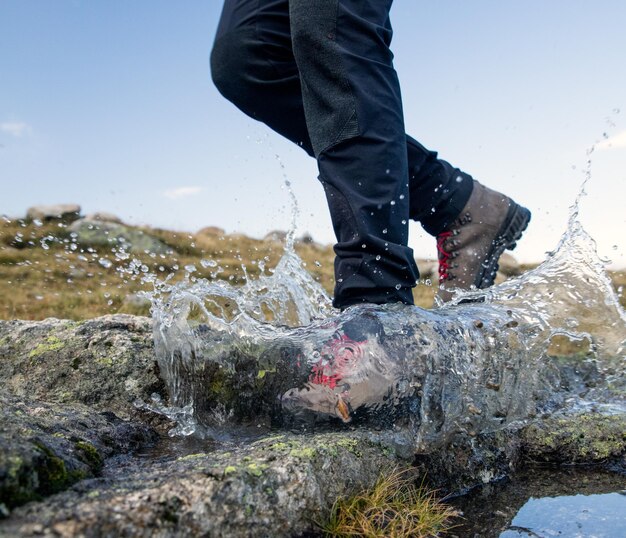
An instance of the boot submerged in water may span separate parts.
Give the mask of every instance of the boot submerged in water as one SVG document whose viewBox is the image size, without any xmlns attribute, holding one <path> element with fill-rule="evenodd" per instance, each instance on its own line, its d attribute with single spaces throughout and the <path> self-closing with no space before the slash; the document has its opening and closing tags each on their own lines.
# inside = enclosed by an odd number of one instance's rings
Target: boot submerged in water
<svg viewBox="0 0 626 538">
<path fill-rule="evenodd" d="M 459 216 L 446 230 L 437 235 L 437 245 L 439 265 L 439 290 L 437 296 L 443 302 L 449 301 L 453 296 L 453 289 L 483 289 L 493 285 L 498 269 L 499 258 L 506 249 L 513 250 L 532 217 L 529 210 L 519 205 L 509 198 L 474 181 L 472 194 Z"/>
</svg>

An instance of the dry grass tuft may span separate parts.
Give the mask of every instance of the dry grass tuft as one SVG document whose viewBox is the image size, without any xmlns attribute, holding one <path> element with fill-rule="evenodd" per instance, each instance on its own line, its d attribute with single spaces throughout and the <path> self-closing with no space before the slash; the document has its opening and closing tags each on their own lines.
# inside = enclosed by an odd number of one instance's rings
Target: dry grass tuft
<svg viewBox="0 0 626 538">
<path fill-rule="evenodd" d="M 435 492 L 426 490 L 423 485 L 417 486 L 416 476 L 412 470 L 396 468 L 381 475 L 372 490 L 366 491 L 349 498 L 340 498 L 333 505 L 329 521 L 320 526 L 325 535 L 331 537 L 383 537 L 388 538 L 415 537 L 428 537 L 439 536 L 453 527 L 451 519 L 459 516 L 458 512 L 437 499 Z"/>
</svg>

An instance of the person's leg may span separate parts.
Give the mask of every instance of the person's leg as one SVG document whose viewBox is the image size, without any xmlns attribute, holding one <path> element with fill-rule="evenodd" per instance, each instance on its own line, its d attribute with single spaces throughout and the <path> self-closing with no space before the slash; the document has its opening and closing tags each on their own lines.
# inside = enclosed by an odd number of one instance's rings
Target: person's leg
<svg viewBox="0 0 626 538">
<path fill-rule="evenodd" d="M 328 201 L 337 238 L 335 268 L 336 281 L 334 305 L 341 308 L 363 302 L 380 303 L 399 302 L 413 304 L 412 289 L 418 277 L 412 250 L 407 245 L 408 236 L 409 202 L 407 151 L 399 83 L 392 62 L 392 54 L 389 47 L 392 33 L 389 18 L 390 0 L 289 0 L 293 51 L 300 74 L 307 127 Z"/>
<path fill-rule="evenodd" d="M 288 0 L 226 0 L 224 6 L 211 56 L 211 69 L 214 82 L 221 93 L 249 116 L 263 122 L 275 131 L 302 147 L 312 157 L 313 151 L 305 121 L 299 72 L 293 55 L 288 7 Z M 428 150 L 407 134 L 407 151 L 409 175 L 409 217 L 422 223 L 427 232 L 434 236 L 455 219 L 467 201 L 472 187 L 471 177 L 438 158 L 436 152 Z"/>
<path fill-rule="evenodd" d="M 220 92 L 249 116 L 259 120 L 300 146 L 311 156 L 314 152 L 305 119 L 299 68 L 294 58 L 287 0 L 226 0 L 211 58 L 212 76 Z M 406 135 L 409 193 L 409 217 L 422 223 L 427 232 L 437 237 L 440 257 L 440 272 L 447 284 L 462 288 L 471 286 L 484 287 L 493 282 L 491 269 L 484 273 L 483 267 L 497 268 L 497 259 L 503 249 L 513 247 L 527 220 L 511 230 L 511 220 L 508 213 L 499 233 L 492 233 L 500 224 L 489 217 L 487 229 L 483 226 L 483 215 L 490 217 L 500 213 L 491 211 L 492 204 L 512 206 L 513 202 L 497 193 L 491 196 L 488 207 L 484 207 L 485 195 L 484 188 L 474 189 L 472 178 L 444 161 L 410 137 Z M 354 225 L 349 218 L 353 208 L 339 201 L 343 195 L 335 193 L 331 184 L 325 182 L 329 203 L 338 237 L 350 238 Z M 459 232 L 468 209 L 472 210 L 475 225 L 469 234 L 465 231 L 462 238 L 449 239 L 449 234 Z M 352 283 L 367 287 L 379 285 L 366 275 L 363 279 L 352 279 Z M 377 276 L 377 268 L 365 263 L 361 269 L 370 271 L 370 276 Z M 476 258 L 476 246 L 488 257 L 484 260 Z M 383 295 L 375 302 L 385 302 L 390 295 L 382 289 Z M 338 287 L 343 284 L 343 277 L 338 275 Z M 313 1 L 307 8 L 314 9 L 317 4 Z M 449 295 L 444 292 L 440 296 L 445 299 Z"/>
<path fill-rule="evenodd" d="M 223 9 L 211 55 L 211 72 L 214 83 L 222 95 L 249 116 L 266 124 L 272 129 L 301 147 L 312 157 L 313 152 L 305 120 L 299 71 L 293 56 L 289 18 L 288 0 L 226 0 Z"/>
</svg>

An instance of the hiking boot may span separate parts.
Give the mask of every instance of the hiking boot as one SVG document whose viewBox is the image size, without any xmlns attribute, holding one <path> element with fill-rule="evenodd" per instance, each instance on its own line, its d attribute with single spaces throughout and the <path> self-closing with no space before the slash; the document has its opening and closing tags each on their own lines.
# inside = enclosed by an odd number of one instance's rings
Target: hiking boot
<svg viewBox="0 0 626 538">
<path fill-rule="evenodd" d="M 529 210 L 519 205 L 509 198 L 474 181 L 473 191 L 466 205 L 456 220 L 444 231 L 437 235 L 437 245 L 439 265 L 439 282 L 440 286 L 437 297 L 444 302 L 449 301 L 453 296 L 452 289 L 481 289 L 489 287 L 494 283 L 498 267 L 499 258 L 506 249 L 513 250 L 532 216 Z"/>
</svg>

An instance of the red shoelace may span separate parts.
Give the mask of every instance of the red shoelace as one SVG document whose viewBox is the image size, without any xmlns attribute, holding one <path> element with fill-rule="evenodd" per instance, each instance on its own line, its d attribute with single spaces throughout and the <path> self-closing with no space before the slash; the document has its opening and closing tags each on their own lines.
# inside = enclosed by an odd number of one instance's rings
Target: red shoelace
<svg viewBox="0 0 626 538">
<path fill-rule="evenodd" d="M 451 253 L 445 250 L 444 244 L 447 239 L 453 235 L 452 231 L 441 232 L 437 237 L 437 246 L 439 265 L 438 269 L 439 277 L 439 282 L 441 283 L 450 278 L 448 271 L 450 269 L 450 265 L 448 261 L 451 257 Z"/>
</svg>

